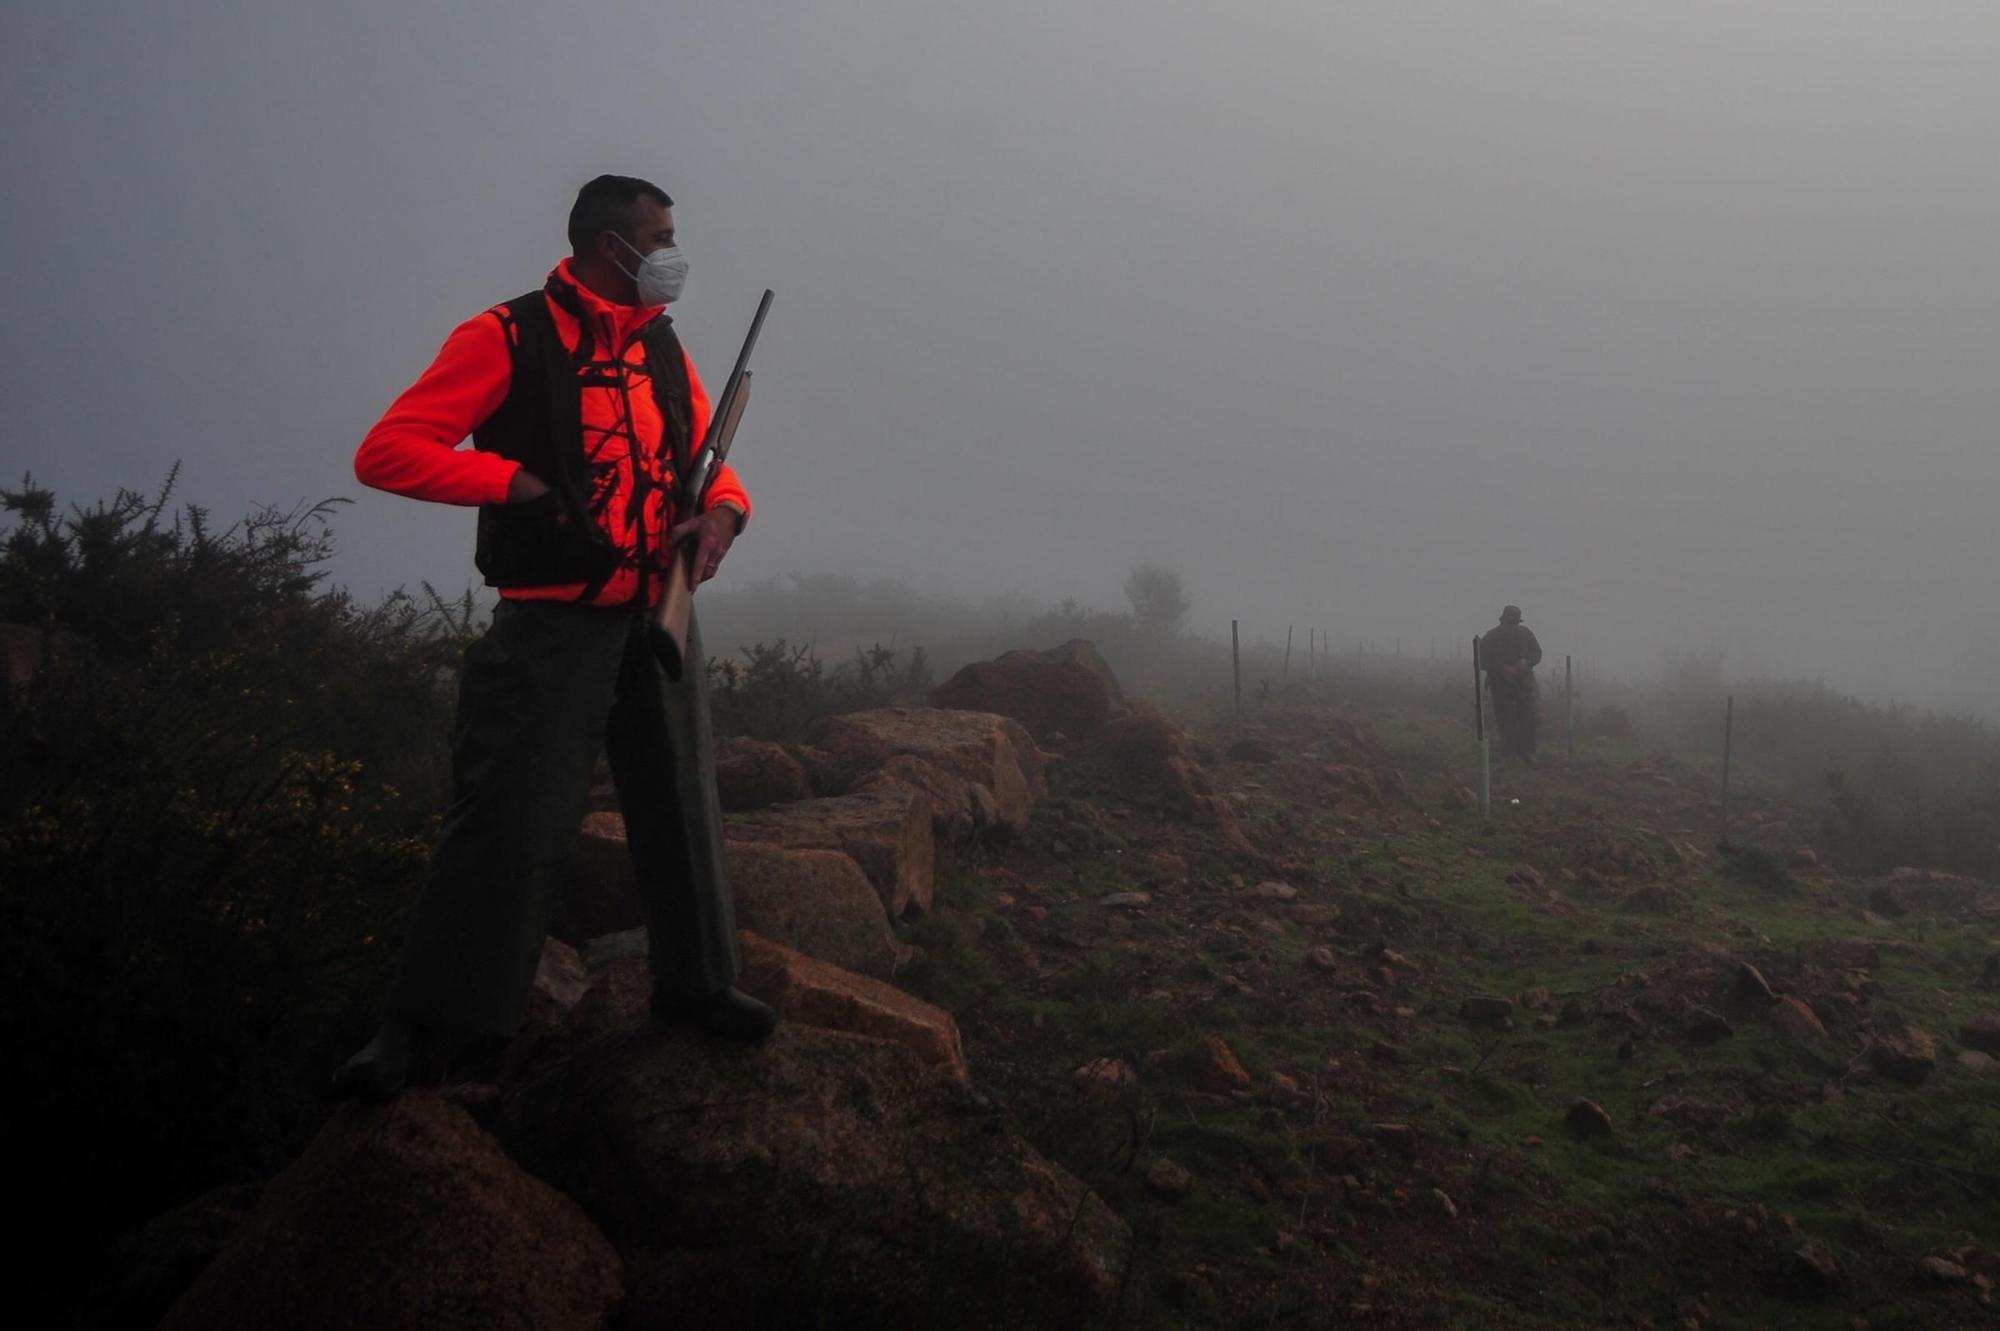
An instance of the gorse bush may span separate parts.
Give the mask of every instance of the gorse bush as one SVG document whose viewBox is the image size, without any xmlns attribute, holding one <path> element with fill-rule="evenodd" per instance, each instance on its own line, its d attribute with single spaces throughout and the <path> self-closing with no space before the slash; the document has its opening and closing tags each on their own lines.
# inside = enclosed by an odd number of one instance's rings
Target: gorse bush
<svg viewBox="0 0 2000 1331">
<path fill-rule="evenodd" d="M 851 660 L 829 668 L 808 645 L 792 645 L 782 638 L 745 647 L 739 657 L 708 659 L 707 670 L 714 726 L 719 733 L 776 741 L 800 740 L 814 721 L 831 714 L 892 705 L 922 705 L 934 682 L 923 648 L 914 648 L 902 665 L 895 651 L 879 644 L 857 652 Z"/>
<path fill-rule="evenodd" d="M 1770 892 L 1791 891 L 1794 885 L 1782 858 L 1769 850 L 1754 846 L 1731 846 L 1723 856 L 1719 864 L 1720 872 L 1735 881 Z"/>
<path fill-rule="evenodd" d="M 0 748 L 0 947 L 7 983 L 0 1033 L 10 1064 L 10 1101 L 0 1129 L 14 1158 L 59 1163 L 64 1177 L 47 1182 L 44 1278 L 64 1281 L 108 1233 L 216 1183 L 261 1175 L 284 1161 L 321 1117 L 316 1095 L 336 1055 L 366 1027 L 386 977 L 389 946 L 415 890 L 446 785 L 453 665 L 473 627 L 471 604 L 399 595 L 368 609 L 323 584 L 330 506 L 263 512 L 218 532 L 195 506 L 170 515 L 160 498 L 122 492 L 111 502 L 65 511 L 30 482 L 0 497 L 13 522 L 0 553 L 0 619 L 42 648 L 40 678 L 12 702 Z"/>
</svg>

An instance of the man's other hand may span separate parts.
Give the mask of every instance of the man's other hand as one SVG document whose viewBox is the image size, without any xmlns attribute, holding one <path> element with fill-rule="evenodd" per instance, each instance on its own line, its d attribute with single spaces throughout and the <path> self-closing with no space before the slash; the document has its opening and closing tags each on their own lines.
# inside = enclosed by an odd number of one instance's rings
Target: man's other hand
<svg viewBox="0 0 2000 1331">
<path fill-rule="evenodd" d="M 528 503 L 548 493 L 551 487 L 524 467 L 515 472 L 508 483 L 507 504 L 514 505 Z"/>
<path fill-rule="evenodd" d="M 678 545 L 684 541 L 692 541 L 691 568 L 695 573 L 697 583 L 706 581 L 714 576 L 737 535 L 739 518 L 736 511 L 726 506 L 718 506 L 704 514 L 676 526 L 669 533 L 670 544 Z"/>
</svg>

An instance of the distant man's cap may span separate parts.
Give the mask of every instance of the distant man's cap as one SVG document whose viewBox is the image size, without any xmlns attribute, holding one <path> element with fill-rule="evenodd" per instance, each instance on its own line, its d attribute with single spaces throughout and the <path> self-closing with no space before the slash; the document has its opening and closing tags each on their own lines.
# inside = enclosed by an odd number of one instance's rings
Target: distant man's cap
<svg viewBox="0 0 2000 1331">
<path fill-rule="evenodd" d="M 1503 610 L 1500 617 L 1502 623 L 1510 623 L 1519 622 L 1522 618 L 1522 612 L 1518 606 L 1508 605 Z"/>
</svg>

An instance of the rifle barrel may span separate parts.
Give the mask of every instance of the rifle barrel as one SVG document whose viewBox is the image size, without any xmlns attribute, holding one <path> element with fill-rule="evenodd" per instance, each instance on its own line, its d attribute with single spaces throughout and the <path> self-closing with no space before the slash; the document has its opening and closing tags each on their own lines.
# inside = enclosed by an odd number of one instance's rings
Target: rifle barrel
<svg viewBox="0 0 2000 1331">
<path fill-rule="evenodd" d="M 748 362 L 773 299 L 773 291 L 767 288 L 763 293 L 747 335 L 721 395 L 714 404 L 708 429 L 704 433 L 702 445 L 706 446 L 718 423 L 727 419 L 746 373 Z M 719 456 L 726 455 L 727 439 L 724 435 Z"/>
</svg>

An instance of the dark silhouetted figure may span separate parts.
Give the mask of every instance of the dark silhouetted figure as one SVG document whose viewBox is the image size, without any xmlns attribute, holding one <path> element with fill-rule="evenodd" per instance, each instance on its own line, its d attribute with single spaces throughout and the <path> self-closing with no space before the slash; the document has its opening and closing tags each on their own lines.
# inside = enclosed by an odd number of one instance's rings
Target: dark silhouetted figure
<svg viewBox="0 0 2000 1331">
<path fill-rule="evenodd" d="M 1494 721 L 1500 735 L 1502 755 L 1514 755 L 1531 766 L 1534 762 L 1539 704 L 1538 689 L 1533 671 L 1542 659 L 1542 649 L 1533 632 L 1522 621 L 1522 611 L 1511 604 L 1503 609 L 1499 624 L 1479 640 L 1481 659 L 1492 700 Z"/>
</svg>

